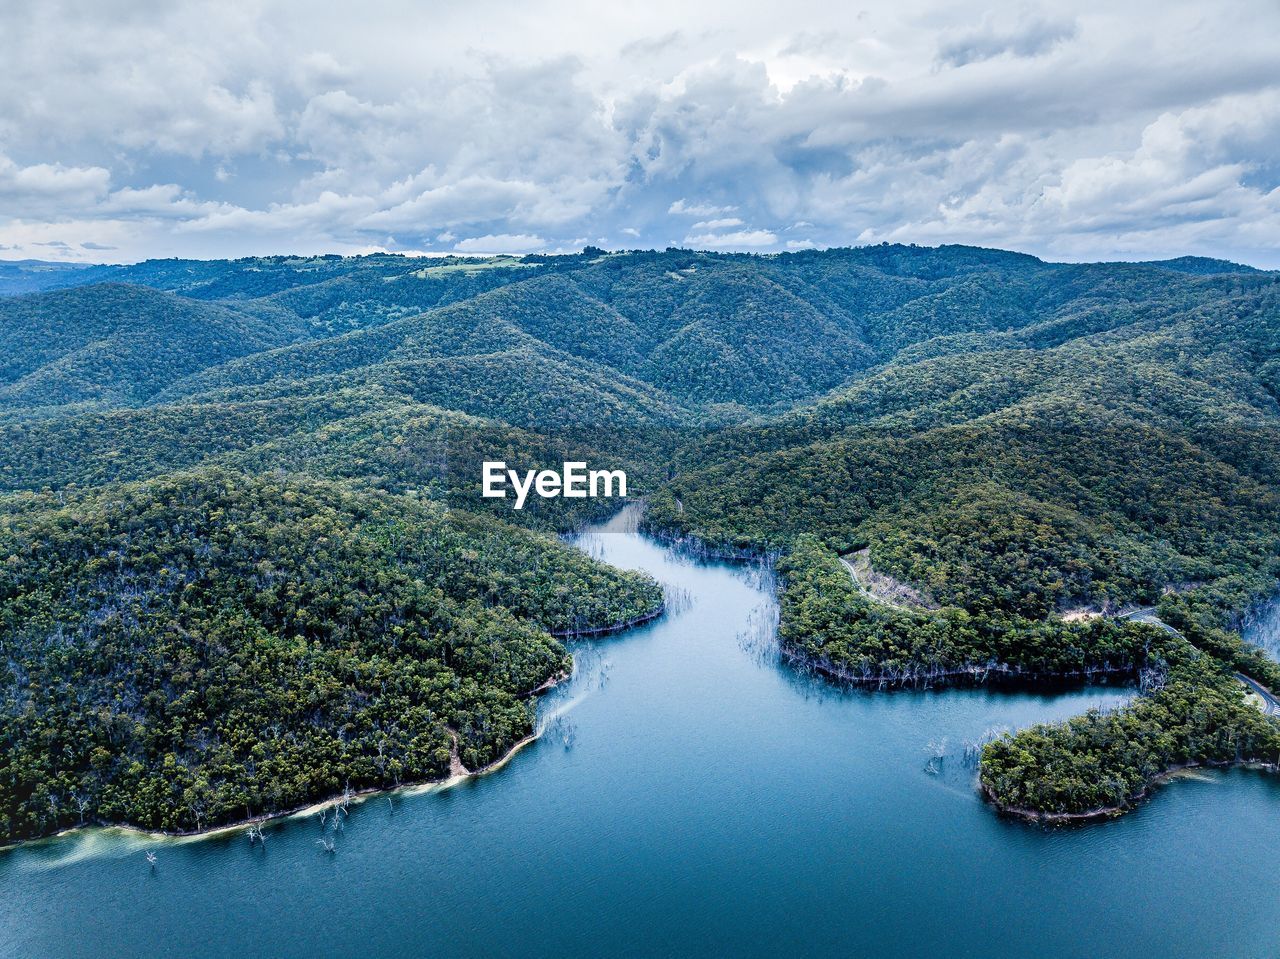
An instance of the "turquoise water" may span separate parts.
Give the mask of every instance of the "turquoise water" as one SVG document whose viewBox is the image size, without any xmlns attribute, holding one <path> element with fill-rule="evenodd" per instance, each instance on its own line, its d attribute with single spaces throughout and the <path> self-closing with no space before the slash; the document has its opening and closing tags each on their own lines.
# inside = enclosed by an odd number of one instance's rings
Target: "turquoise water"
<svg viewBox="0 0 1280 959">
<path fill-rule="evenodd" d="M 180 844 L 98 831 L 0 854 L 0 956 L 244 957 L 811 955 L 897 957 L 1251 957 L 1280 955 L 1280 781 L 1244 771 L 1175 782 L 1130 817 L 1090 828 L 1044 830 L 1001 820 L 976 795 L 963 747 L 996 726 L 1018 726 L 1124 700 L 1123 690 L 1091 689 L 1055 695 L 978 691 L 849 693 L 801 677 L 777 663 L 769 643 L 770 598 L 758 574 L 738 566 L 694 563 L 634 534 L 622 518 L 586 538 L 584 547 L 616 565 L 644 569 L 683 590 L 674 612 L 645 628 L 579 646 L 577 674 L 540 704 L 549 733 L 497 773 L 437 791 L 370 800 L 353 807 L 330 855 L 316 844 L 324 829 L 316 816 L 273 823 L 264 849 L 237 833 Z"/>
</svg>

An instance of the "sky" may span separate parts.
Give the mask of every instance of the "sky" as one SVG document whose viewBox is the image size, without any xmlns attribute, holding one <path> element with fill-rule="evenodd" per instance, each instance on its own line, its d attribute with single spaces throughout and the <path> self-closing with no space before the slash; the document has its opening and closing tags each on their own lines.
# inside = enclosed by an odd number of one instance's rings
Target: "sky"
<svg viewBox="0 0 1280 959">
<path fill-rule="evenodd" d="M 0 258 L 125 263 L 147 258 L 367 252 L 513 253 L 678 246 L 768 252 L 885 242 L 964 243 L 1020 250 L 1054 260 L 1131 260 L 1197 254 L 1280 268 L 1280 2 L 1273 0 L 963 4 L 925 0 L 550 2 L 149 2 L 44 0 L 0 5 Z"/>
</svg>

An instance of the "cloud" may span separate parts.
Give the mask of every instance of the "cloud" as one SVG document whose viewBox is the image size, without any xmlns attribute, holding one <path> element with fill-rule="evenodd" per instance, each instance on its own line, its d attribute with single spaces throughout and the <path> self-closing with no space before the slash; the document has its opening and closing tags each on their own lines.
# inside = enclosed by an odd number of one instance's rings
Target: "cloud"
<svg viewBox="0 0 1280 959">
<path fill-rule="evenodd" d="M 99 166 L 77 166 L 58 163 L 38 163 L 27 166 L 21 166 L 0 153 L 0 210 L 11 216 L 23 215 L 44 216 L 54 215 L 69 207 L 80 207 L 94 203 L 107 195 L 111 177 L 108 170 Z"/>
<path fill-rule="evenodd" d="M 736 210 L 736 206 L 717 206 L 706 203 L 691 203 L 682 198 L 671 203 L 667 210 L 668 214 L 698 217 L 710 217 L 719 214 L 730 213 Z"/>
<path fill-rule="evenodd" d="M 734 250 L 761 248 L 775 245 L 778 241 L 776 234 L 765 230 L 751 230 L 719 234 L 688 235 L 684 239 L 684 245 L 697 249 Z"/>
<path fill-rule="evenodd" d="M 456 244 L 454 249 L 460 252 L 473 253 L 523 253 L 539 251 L 547 247 L 547 240 L 540 236 L 523 234 L 491 234 L 482 236 L 464 239 Z"/>
<path fill-rule="evenodd" d="M 1230 0 L 1210 19 L 1193 0 L 1048 2 L 1005 8 L 979 18 L 940 0 L 868 0 L 859 16 L 820 0 L 653 5 L 634 9 L 508 6 L 477 36 L 474 11 L 458 8 L 424 20 L 409 0 L 373 0 L 366 11 L 330 6 L 321 17 L 301 18 L 281 0 L 250 4 L 94 5 L 55 1 L 0 7 L 0 238 L 14 256 L 50 249 L 70 257 L 91 249 L 115 259 L 377 249 L 493 252 L 572 248 L 581 237 L 624 237 L 633 246 L 666 246 L 673 236 L 709 249 L 776 249 L 791 245 L 890 241 L 983 243 L 1073 259 L 1199 253 L 1280 266 L 1280 80 L 1280 7 Z M 83 240 L 76 249 L 40 246 L 70 235 Z"/>
<path fill-rule="evenodd" d="M 644 37 L 634 40 L 623 45 L 619 51 L 623 58 L 650 57 L 667 51 L 674 47 L 682 44 L 682 38 L 679 31 L 670 31 L 660 35 Z"/>
<path fill-rule="evenodd" d="M 1017 57 L 1035 57 L 1045 54 L 1061 44 L 1076 37 L 1079 30 L 1078 23 L 1073 19 L 1041 19 L 1037 18 L 1004 30 L 989 24 L 978 30 L 964 33 L 944 42 L 938 53 L 938 62 L 955 67 L 985 61 L 1007 54 Z"/>
<path fill-rule="evenodd" d="M 110 251 L 118 249 L 115 246 L 97 243 L 92 241 L 86 241 L 79 244 L 82 249 L 93 251 Z"/>
</svg>

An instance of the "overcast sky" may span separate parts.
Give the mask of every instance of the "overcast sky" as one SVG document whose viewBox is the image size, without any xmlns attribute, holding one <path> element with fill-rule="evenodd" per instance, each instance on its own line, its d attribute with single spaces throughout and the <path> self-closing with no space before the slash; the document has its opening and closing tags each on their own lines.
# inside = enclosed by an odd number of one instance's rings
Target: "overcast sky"
<svg viewBox="0 0 1280 959">
<path fill-rule="evenodd" d="M 681 246 L 766 251 L 889 241 L 994 245 L 1063 260 L 1140 259 L 1195 253 L 1280 268 L 1280 1 L 1016 3 L 980 15 L 972 5 L 915 0 L 870 3 L 798 0 L 539 2 L 190 3 L 41 0 L 0 6 L 0 257 L 126 262 L 149 257 L 372 251 L 506 252 Z"/>
</svg>

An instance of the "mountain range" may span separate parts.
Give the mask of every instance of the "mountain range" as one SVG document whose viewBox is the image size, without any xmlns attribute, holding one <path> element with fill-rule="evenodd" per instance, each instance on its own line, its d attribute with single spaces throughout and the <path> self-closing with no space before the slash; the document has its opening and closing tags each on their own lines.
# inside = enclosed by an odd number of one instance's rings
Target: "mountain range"
<svg viewBox="0 0 1280 959">
<path fill-rule="evenodd" d="M 793 661 L 845 679 L 919 683 L 979 677 L 1155 676 L 1124 730 L 1098 722 L 990 746 L 984 782 L 997 803 L 1054 815 L 1127 804 L 1158 773 L 1194 754 L 1212 762 L 1260 758 L 1280 741 L 1277 724 L 1245 709 L 1233 671 L 1280 688 L 1280 670 L 1234 634 L 1240 615 L 1274 589 L 1280 569 L 1280 275 L 1214 259 L 1068 265 L 992 249 L 886 245 L 763 256 L 672 250 L 492 258 L 278 257 L 70 268 L 26 262 L 0 268 L 0 585 L 0 836 L 36 836 L 83 822 L 124 822 L 180 832 L 279 809 L 342 791 L 439 777 L 454 762 L 489 763 L 533 727 L 530 694 L 565 666 L 559 637 L 652 616 L 662 604 L 656 583 L 606 569 L 569 551 L 551 535 L 603 514 L 608 504 L 545 500 L 518 514 L 478 496 L 481 459 L 546 466 L 571 457 L 626 467 L 648 502 L 647 529 L 706 551 L 774 556 L 781 572 L 783 650 Z M 863 550 L 869 567 L 929 603 L 902 609 L 867 598 L 841 562 Z M 1135 606 L 1156 606 L 1178 635 L 1116 618 Z M 1105 795 L 1083 785 L 1102 773 L 1117 785 Z M 1142 736 L 1166 737 L 1168 746 L 1134 753 Z M 392 730 L 391 703 L 416 718 Z"/>
</svg>

